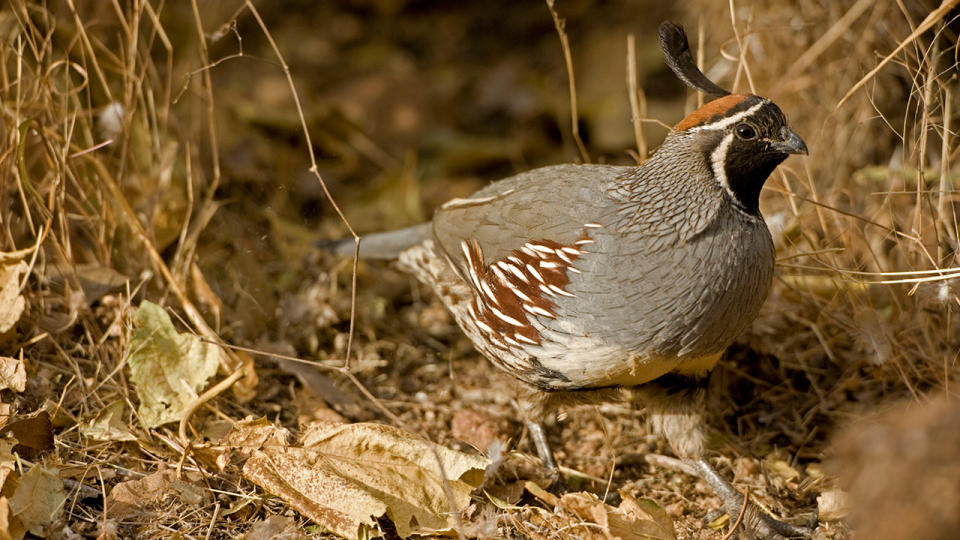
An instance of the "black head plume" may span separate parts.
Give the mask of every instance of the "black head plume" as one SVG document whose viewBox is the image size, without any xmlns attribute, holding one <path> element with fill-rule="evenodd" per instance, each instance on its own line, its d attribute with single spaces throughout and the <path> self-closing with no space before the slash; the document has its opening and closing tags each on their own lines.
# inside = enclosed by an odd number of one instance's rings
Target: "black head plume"
<svg viewBox="0 0 960 540">
<path fill-rule="evenodd" d="M 691 54 L 687 37 L 682 27 L 670 21 L 664 21 L 659 28 L 659 41 L 667 64 L 680 80 L 695 90 L 719 97 L 729 95 L 730 92 L 722 88 L 705 76 L 697 66 Z"/>
</svg>

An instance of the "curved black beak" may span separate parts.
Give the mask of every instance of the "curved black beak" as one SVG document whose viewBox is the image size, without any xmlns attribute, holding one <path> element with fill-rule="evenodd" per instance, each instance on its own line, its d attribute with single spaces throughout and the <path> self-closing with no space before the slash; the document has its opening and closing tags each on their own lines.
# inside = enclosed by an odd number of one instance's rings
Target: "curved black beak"
<svg viewBox="0 0 960 540">
<path fill-rule="evenodd" d="M 806 144 L 797 134 L 787 127 L 783 127 L 781 131 L 781 141 L 774 142 L 772 146 L 774 150 L 788 154 L 801 154 L 808 155 L 808 150 Z"/>
</svg>

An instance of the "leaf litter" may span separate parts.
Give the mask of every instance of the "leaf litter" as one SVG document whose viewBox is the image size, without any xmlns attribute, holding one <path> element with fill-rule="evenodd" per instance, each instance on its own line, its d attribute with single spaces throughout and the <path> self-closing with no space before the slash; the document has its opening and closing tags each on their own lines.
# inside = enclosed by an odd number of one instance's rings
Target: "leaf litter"
<svg viewBox="0 0 960 540">
<path fill-rule="evenodd" d="M 219 349 L 215 346 L 204 342 L 196 335 L 177 332 L 164 308 L 145 300 L 136 312 L 134 328 L 130 337 L 126 358 L 139 399 L 138 415 L 148 429 L 181 419 L 188 406 L 199 397 L 197 393 L 217 371 L 219 366 Z"/>
<path fill-rule="evenodd" d="M 6 439 L 0 441 L 0 538 L 37 534 L 95 537 L 237 537 L 244 533 L 329 536 L 290 509 L 314 504 L 302 482 L 319 469 L 326 483 L 369 493 L 365 518 L 329 504 L 371 534 L 393 515 L 411 532 L 434 520 L 469 537 L 625 537 L 644 530 L 653 538 L 721 537 L 701 524 L 714 501 L 693 479 L 649 468 L 642 455 L 667 449 L 647 439 L 635 410 L 605 406 L 601 423 L 581 409 L 558 421 L 550 438 L 564 464 L 610 480 L 558 497 L 525 483 L 537 466 L 509 403 L 508 380 L 488 368 L 460 335 L 443 307 L 385 266 L 359 264 L 358 303 L 351 305 L 349 264 L 315 255 L 308 242 L 344 234 L 316 179 L 305 174 L 304 149 L 319 151 L 318 169 L 364 230 L 406 225 L 442 201 L 469 193 L 490 179 L 573 156 L 564 126 L 563 61 L 541 52 L 557 48 L 544 6 L 433 8 L 400 1 L 357 6 L 318 3 L 314 13 L 270 3 L 243 11 L 228 2 L 187 4 L 33 3 L 14 0 L 0 10 L 0 85 L 2 141 L 0 186 L 9 203 L 0 208 L 0 379 Z M 740 1 L 733 21 L 753 44 L 736 65 L 707 53 L 706 63 L 738 80 L 747 60 L 758 88 L 779 87 L 795 121 L 859 151 L 805 162 L 813 172 L 791 167 L 764 194 L 778 246 L 790 258 L 766 314 L 718 370 L 724 443 L 722 453 L 761 456 L 739 482 L 788 513 L 812 508 L 816 492 L 834 517 L 847 511 L 825 475 L 812 473 L 829 429 L 857 405 L 873 406 L 885 395 L 921 395 L 956 376 L 947 359 L 957 350 L 956 282 L 882 288 L 852 282 L 835 267 L 874 272 L 956 266 L 954 213 L 956 111 L 942 107 L 956 91 L 938 77 L 935 54 L 955 55 L 955 46 L 924 34 L 934 46 L 902 51 L 905 77 L 886 67 L 870 100 L 851 100 L 825 133 L 818 105 L 833 106 L 840 88 L 925 15 L 919 3 L 893 7 L 857 0 L 862 20 L 845 16 L 846 3 Z M 585 142 L 602 161 L 625 164 L 626 100 L 614 96 L 624 81 L 605 61 L 622 54 L 623 36 L 675 13 L 660 4 L 560 3 L 583 86 L 581 119 L 593 136 Z M 348 476 L 371 438 L 378 453 L 393 453 L 381 434 L 343 426 L 345 446 L 321 450 L 305 440 L 308 418 L 389 421 L 414 428 L 394 435 L 424 453 L 419 462 L 401 451 L 391 477 L 413 470 L 430 476 L 431 493 L 382 494 L 376 478 Z M 492 484 L 463 499 L 477 472 L 435 475 L 423 438 L 478 459 L 470 445 L 486 449 L 499 464 Z M 663 64 L 652 43 L 640 66 L 658 120 L 682 115 L 684 97 L 657 74 Z M 218 339 L 256 348 L 265 342 L 316 362 L 324 377 L 306 377 L 261 356 L 207 344 Z M 894 159 L 864 188 L 840 173 L 878 156 Z M 819 55 L 796 77 L 782 78 L 783 55 L 809 47 Z M 284 72 L 310 89 L 302 127 L 291 104 Z M 276 36 L 290 63 L 252 62 L 240 57 L 273 59 L 266 39 L 250 29 L 256 21 Z M 696 1 L 683 15 L 730 20 L 726 3 Z M 901 118 L 904 134 L 863 128 L 862 118 Z M 239 360 L 244 378 L 213 380 L 224 355 Z M 922 115 L 903 111 L 899 90 L 924 95 Z M 146 298 L 182 315 L 203 339 L 176 329 L 167 313 Z M 268 497 L 243 474 L 247 465 L 282 494 Z M 730 44 L 727 24 L 710 27 L 705 39 Z M 604 505 L 596 495 L 612 487 L 623 502 Z M 827 37 L 845 46 L 839 56 L 818 45 Z M 670 514 L 666 517 L 637 494 L 654 495 Z M 28 496 L 44 503 L 32 514 L 21 504 Z M 167 425 L 193 414 L 181 435 Z M 393 20 L 404 20 L 401 46 L 391 29 Z M 662 136 L 663 129 L 645 121 L 640 132 Z M 469 47 L 451 46 L 450 37 L 470 36 Z M 483 408 L 485 415 L 456 414 L 466 408 Z M 923 171 L 911 198 L 911 176 Z M 234 439 L 220 436 L 233 423 Z"/>
</svg>

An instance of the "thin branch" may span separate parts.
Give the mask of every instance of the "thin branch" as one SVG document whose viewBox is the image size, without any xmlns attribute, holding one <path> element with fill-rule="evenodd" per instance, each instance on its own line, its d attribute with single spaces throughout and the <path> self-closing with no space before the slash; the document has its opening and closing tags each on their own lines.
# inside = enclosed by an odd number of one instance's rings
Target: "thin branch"
<svg viewBox="0 0 960 540">
<path fill-rule="evenodd" d="M 565 20 L 561 19 L 555 9 L 555 0 L 545 0 L 553 19 L 561 44 L 568 76 L 570 101 L 571 119 L 571 129 L 573 137 L 582 158 L 585 163 L 591 163 L 590 157 L 582 140 L 579 133 L 579 119 L 577 101 L 575 78 L 572 57 L 570 49 L 569 42 L 565 29 Z"/>
</svg>

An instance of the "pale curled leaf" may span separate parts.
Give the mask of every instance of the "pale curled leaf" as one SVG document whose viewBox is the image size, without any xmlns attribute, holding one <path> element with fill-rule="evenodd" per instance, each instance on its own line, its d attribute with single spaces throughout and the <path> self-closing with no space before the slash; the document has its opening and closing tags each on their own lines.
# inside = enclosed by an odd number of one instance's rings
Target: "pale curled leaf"
<svg viewBox="0 0 960 540">
<path fill-rule="evenodd" d="M 105 441 L 134 441 L 138 438 L 129 429 L 123 419 L 123 413 L 125 409 L 124 401 L 116 401 L 103 408 L 94 418 L 79 427 L 81 434 L 94 440 Z"/>
<path fill-rule="evenodd" d="M 44 527 L 51 524 L 58 519 L 63 510 L 66 499 L 66 492 L 56 469 L 49 469 L 40 465 L 35 465 L 21 477 L 14 493 L 9 501 L 10 510 L 22 523 L 25 528 L 35 535 L 42 535 Z"/>
<path fill-rule="evenodd" d="M 268 491 L 282 498 L 303 514 L 340 536 L 354 538 L 365 529 L 374 526 L 377 518 L 385 515 L 393 521 L 401 538 L 419 532 L 450 530 L 454 525 L 447 485 L 457 509 L 467 504 L 471 491 L 482 482 L 483 472 L 489 461 L 483 457 L 450 450 L 393 427 L 375 424 L 344 424 L 321 422 L 309 427 L 298 447 L 268 447 L 255 453 L 243 466 L 244 475 Z M 442 463 L 442 474 L 437 459 Z"/>
<path fill-rule="evenodd" d="M 136 326 L 131 335 L 126 356 L 140 401 L 138 412 L 146 427 L 151 428 L 170 422 L 179 421 L 187 406 L 197 398 L 197 393 L 218 370 L 220 353 L 217 347 L 203 342 L 195 335 L 176 332 L 168 314 L 161 307 L 145 300 L 136 313 Z"/>
<path fill-rule="evenodd" d="M 9 389 L 19 393 L 24 391 L 26 383 L 26 374 L 24 360 L 20 359 L 0 356 L 0 390 Z"/>
<path fill-rule="evenodd" d="M 817 496 L 818 514 L 819 519 L 826 522 L 839 520 L 847 516 L 850 507 L 848 494 L 842 490 L 838 489 L 833 489 L 824 492 Z"/>
<path fill-rule="evenodd" d="M 5 334 L 15 326 L 26 306 L 26 300 L 20 293 L 21 275 L 27 272 L 29 266 L 21 260 L 13 260 L 5 261 L 0 258 L 0 335 Z"/>
</svg>

